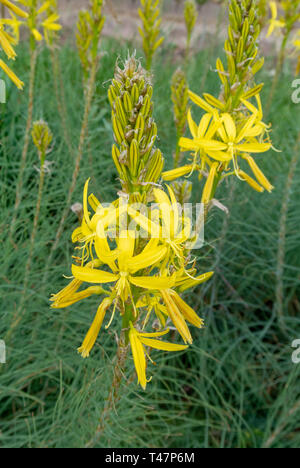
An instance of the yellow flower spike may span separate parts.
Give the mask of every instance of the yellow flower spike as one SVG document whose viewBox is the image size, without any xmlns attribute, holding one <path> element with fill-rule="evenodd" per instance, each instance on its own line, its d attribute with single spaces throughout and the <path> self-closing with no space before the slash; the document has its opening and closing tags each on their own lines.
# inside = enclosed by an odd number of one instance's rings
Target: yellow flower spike
<svg viewBox="0 0 300 468">
<path fill-rule="evenodd" d="M 17 87 L 19 89 L 23 89 L 24 85 L 24 84 L 15 74 L 5 63 L 4 61 L 0 59 L 0 66 L 3 70 L 13 82 Z"/>
<path fill-rule="evenodd" d="M 253 173 L 260 184 L 269 192 L 271 192 L 274 188 L 259 168 L 252 157 L 248 155 L 244 155 L 244 159 L 246 159 Z"/>
<path fill-rule="evenodd" d="M 188 347 L 185 345 L 180 345 L 161 341 L 152 338 L 154 338 L 163 336 L 170 331 L 168 329 L 164 331 L 160 332 L 150 333 L 142 333 L 138 332 L 130 322 L 129 338 L 136 371 L 139 383 L 145 391 L 147 383 L 148 381 L 146 377 L 146 362 L 144 346 L 148 346 L 155 349 L 169 351 L 173 352 L 185 350 Z"/>
<path fill-rule="evenodd" d="M 81 346 L 77 349 L 84 359 L 85 358 L 89 357 L 91 351 L 94 346 L 100 331 L 107 309 L 111 306 L 112 302 L 112 298 L 105 298 L 100 305 L 98 309 L 94 320 Z"/>
<path fill-rule="evenodd" d="M 28 18 L 28 13 L 24 12 L 23 10 L 16 6 L 11 2 L 8 0 L 0 0 L 0 4 L 1 3 L 16 14 L 17 15 L 23 18 Z"/>
</svg>

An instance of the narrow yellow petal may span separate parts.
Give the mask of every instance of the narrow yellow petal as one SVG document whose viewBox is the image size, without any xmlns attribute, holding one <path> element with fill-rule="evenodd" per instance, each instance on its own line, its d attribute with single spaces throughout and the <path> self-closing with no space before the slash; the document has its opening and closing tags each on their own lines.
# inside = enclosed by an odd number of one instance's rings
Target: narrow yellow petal
<svg viewBox="0 0 300 468">
<path fill-rule="evenodd" d="M 240 170 L 239 172 L 239 176 L 243 179 L 255 190 L 261 193 L 264 191 L 264 188 L 260 186 L 257 182 L 246 173 L 244 171 Z"/>
<path fill-rule="evenodd" d="M 108 307 L 111 305 L 112 301 L 110 298 L 106 298 L 100 305 L 97 312 L 94 320 L 83 342 L 81 347 L 78 348 L 78 352 L 81 353 L 82 357 L 85 358 L 89 357 L 89 355 L 95 343 L 98 336 Z"/>
<path fill-rule="evenodd" d="M 145 277 L 136 277 L 130 276 L 129 280 L 133 284 L 138 287 L 140 287 L 144 289 L 155 290 L 161 290 L 168 289 L 173 287 L 175 283 L 175 275 L 171 276 L 173 277 L 157 277 L 153 276 Z"/>
<path fill-rule="evenodd" d="M 216 177 L 217 169 L 219 165 L 218 163 L 213 163 L 210 170 L 203 192 L 202 197 L 202 203 L 206 204 L 210 202 L 212 197 L 212 193 L 214 185 L 215 177 Z"/>
<path fill-rule="evenodd" d="M 178 308 L 186 320 L 195 326 L 199 328 L 201 328 L 204 326 L 204 322 L 187 303 L 174 291 L 172 291 L 171 296 L 175 303 Z"/>
<path fill-rule="evenodd" d="M 141 342 L 138 337 L 136 330 L 131 326 L 129 333 L 129 337 L 133 358 L 138 379 L 138 381 L 141 386 L 145 390 L 147 382 L 146 375 L 146 361 L 143 346 Z"/>
<path fill-rule="evenodd" d="M 102 284 L 103 283 L 109 283 L 114 282 L 118 280 L 118 276 L 109 272 L 104 271 L 96 269 L 85 267 L 81 267 L 76 265 L 72 265 L 72 273 L 75 278 L 85 282 Z"/>
<path fill-rule="evenodd" d="M 189 347 L 187 346 L 189 345 L 180 345 L 153 339 L 141 337 L 140 340 L 145 346 L 148 346 L 156 349 L 168 351 L 180 351 L 184 350 Z"/>
<path fill-rule="evenodd" d="M 246 156 L 245 158 L 247 161 L 253 173 L 254 174 L 258 181 L 267 191 L 271 192 L 274 188 L 270 183 L 263 173 L 259 168 L 252 157 L 250 156 Z"/>
<path fill-rule="evenodd" d="M 193 168 L 193 166 L 191 165 L 184 165 L 186 166 L 179 167 L 179 168 L 168 171 L 163 172 L 162 175 L 163 179 L 166 181 L 171 181 L 183 176 L 192 172 Z"/>
</svg>

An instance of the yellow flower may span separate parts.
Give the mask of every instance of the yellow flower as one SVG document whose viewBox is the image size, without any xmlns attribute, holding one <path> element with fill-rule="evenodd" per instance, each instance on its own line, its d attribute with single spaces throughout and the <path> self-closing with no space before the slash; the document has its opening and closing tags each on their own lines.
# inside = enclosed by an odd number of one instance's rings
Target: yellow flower
<svg viewBox="0 0 300 468">
<path fill-rule="evenodd" d="M 273 33 L 275 29 L 285 27 L 285 22 L 282 20 L 278 20 L 277 18 L 278 14 L 277 9 L 277 5 L 275 1 L 271 1 L 270 3 L 270 7 L 272 16 L 269 22 L 270 25 L 268 30 L 267 37 L 268 37 Z"/>
<path fill-rule="evenodd" d="M 138 332 L 130 322 L 129 338 L 133 357 L 136 371 L 138 379 L 138 382 L 142 387 L 145 390 L 147 382 L 149 382 L 146 377 L 146 362 L 145 351 L 144 346 L 148 346 L 156 349 L 168 351 L 181 351 L 186 349 L 188 347 L 185 345 L 180 345 L 161 341 L 153 338 L 161 337 L 169 332 L 168 329 L 162 332 L 148 333 L 144 333 Z"/>
</svg>

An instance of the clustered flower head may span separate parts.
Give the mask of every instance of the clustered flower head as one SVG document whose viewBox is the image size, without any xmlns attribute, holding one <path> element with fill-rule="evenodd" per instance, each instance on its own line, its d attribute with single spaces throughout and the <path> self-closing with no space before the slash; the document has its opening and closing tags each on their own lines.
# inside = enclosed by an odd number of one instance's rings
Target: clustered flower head
<svg viewBox="0 0 300 468">
<path fill-rule="evenodd" d="M 80 227 L 75 229 L 71 240 L 79 244 L 77 251 L 81 253 L 74 258 L 72 269 L 73 280 L 61 291 L 51 297 L 54 308 L 66 307 L 91 296 L 99 296 L 99 305 L 93 322 L 79 350 L 83 357 L 88 357 L 95 344 L 102 325 L 106 321 L 105 329 L 110 327 L 118 315 L 122 322 L 122 329 L 125 336 L 125 347 L 130 345 L 139 383 L 146 388 L 146 360 L 150 358 L 148 348 L 170 351 L 184 350 L 193 340 L 188 324 L 203 328 L 203 321 L 181 297 L 181 293 L 208 280 L 213 272 L 198 275 L 190 253 L 191 246 L 195 239 L 190 220 L 178 203 L 172 188 L 159 185 L 160 173 L 156 170 L 157 153 L 162 161 L 162 154 L 155 148 L 156 130 L 152 116 L 151 87 L 149 76 L 134 57 L 129 57 L 123 68 L 117 66 L 115 76 L 109 91 L 109 97 L 112 107 L 113 126 L 116 143 L 113 149 L 113 160 L 122 179 L 122 191 L 117 199 L 108 206 L 103 206 L 93 193 L 89 195 L 89 179 L 85 185 L 83 199 L 83 219 Z M 184 344 L 166 342 L 158 339 L 168 333 L 170 324 L 176 328 Z M 149 184 L 149 173 L 154 174 Z"/>
</svg>

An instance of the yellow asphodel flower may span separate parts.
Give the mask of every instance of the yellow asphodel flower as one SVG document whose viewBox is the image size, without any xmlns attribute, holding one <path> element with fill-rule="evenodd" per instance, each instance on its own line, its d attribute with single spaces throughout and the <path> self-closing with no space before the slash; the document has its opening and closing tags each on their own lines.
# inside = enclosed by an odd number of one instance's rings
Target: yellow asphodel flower
<svg viewBox="0 0 300 468">
<path fill-rule="evenodd" d="M 146 352 L 144 348 L 146 346 L 157 349 L 161 350 L 170 351 L 180 351 L 184 350 L 189 346 L 185 345 L 180 345 L 161 341 L 153 338 L 161 337 L 169 332 L 168 329 L 162 332 L 146 333 L 141 333 L 135 329 L 131 322 L 130 323 L 129 338 L 133 357 L 136 371 L 138 379 L 138 382 L 142 387 L 145 390 L 148 381 L 146 375 L 146 358 L 145 356 Z"/>
<path fill-rule="evenodd" d="M 271 1 L 270 4 L 271 14 L 272 16 L 270 20 L 269 21 L 269 27 L 268 31 L 267 36 L 268 37 L 273 33 L 275 29 L 285 27 L 285 22 L 282 20 L 278 20 L 277 17 L 278 16 L 277 5 L 275 1 Z"/>
</svg>

